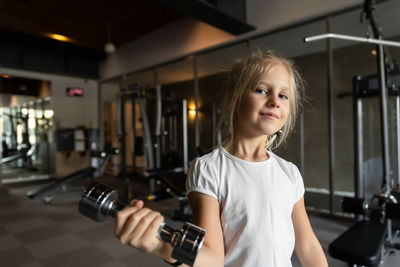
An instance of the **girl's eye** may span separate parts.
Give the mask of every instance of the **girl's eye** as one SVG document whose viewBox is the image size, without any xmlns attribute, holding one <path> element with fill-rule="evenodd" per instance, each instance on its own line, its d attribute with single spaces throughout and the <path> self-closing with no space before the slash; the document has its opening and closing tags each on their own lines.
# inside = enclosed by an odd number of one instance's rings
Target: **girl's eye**
<svg viewBox="0 0 400 267">
<path fill-rule="evenodd" d="M 284 99 L 285 100 L 289 98 L 287 96 L 283 94 L 279 94 L 279 98 Z"/>
<path fill-rule="evenodd" d="M 259 89 L 258 87 L 255 91 L 256 93 L 261 94 L 265 94 L 268 92 L 264 89 Z"/>
</svg>

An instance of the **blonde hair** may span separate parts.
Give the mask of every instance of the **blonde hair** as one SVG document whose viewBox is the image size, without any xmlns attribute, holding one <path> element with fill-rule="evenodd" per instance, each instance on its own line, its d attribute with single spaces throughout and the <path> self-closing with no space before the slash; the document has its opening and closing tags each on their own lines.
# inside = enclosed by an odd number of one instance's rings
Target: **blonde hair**
<svg viewBox="0 0 400 267">
<path fill-rule="evenodd" d="M 224 88 L 226 93 L 224 100 L 222 104 L 221 115 L 219 124 L 220 128 L 224 133 L 224 138 L 222 143 L 223 147 L 233 140 L 234 132 L 234 122 L 236 118 L 236 110 L 246 92 L 256 89 L 261 79 L 262 75 L 274 65 L 281 64 L 288 70 L 290 77 L 290 84 L 291 96 L 289 100 L 290 111 L 287 119 L 282 129 L 277 133 L 267 137 L 266 150 L 275 150 L 287 137 L 295 126 L 295 121 L 300 109 L 304 93 L 304 89 L 305 83 L 295 66 L 293 61 L 281 56 L 270 50 L 263 52 L 257 49 L 252 51 L 245 57 L 236 63 L 232 68 L 230 72 Z"/>
</svg>

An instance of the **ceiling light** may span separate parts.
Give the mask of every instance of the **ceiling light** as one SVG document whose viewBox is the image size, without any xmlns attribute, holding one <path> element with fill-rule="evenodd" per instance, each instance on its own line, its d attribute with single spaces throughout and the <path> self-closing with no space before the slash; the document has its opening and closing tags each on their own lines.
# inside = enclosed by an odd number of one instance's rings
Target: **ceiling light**
<svg viewBox="0 0 400 267">
<path fill-rule="evenodd" d="M 51 38 L 59 41 L 68 42 L 72 42 L 72 39 L 63 35 L 57 34 L 47 34 L 47 36 Z"/>
<path fill-rule="evenodd" d="M 110 42 L 108 42 L 107 44 L 106 42 L 104 49 L 106 53 L 110 54 L 115 52 L 116 50 L 116 48 L 114 44 Z"/>
<path fill-rule="evenodd" d="M 112 29 L 111 20 L 109 17 L 107 24 L 107 42 L 104 47 L 104 49 L 107 54 L 111 54 L 115 52 L 116 50 L 116 48 L 114 44 L 112 43 L 111 39 Z"/>
</svg>

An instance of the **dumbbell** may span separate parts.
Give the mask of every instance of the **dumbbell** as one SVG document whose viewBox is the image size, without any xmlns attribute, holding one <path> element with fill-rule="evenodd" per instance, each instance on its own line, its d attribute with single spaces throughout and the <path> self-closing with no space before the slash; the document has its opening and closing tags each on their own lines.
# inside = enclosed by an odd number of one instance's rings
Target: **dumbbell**
<svg viewBox="0 0 400 267">
<path fill-rule="evenodd" d="M 161 240 L 171 244 L 173 248 L 172 258 L 191 266 L 193 265 L 197 255 L 203 244 L 206 231 L 199 227 L 190 223 L 186 222 L 180 229 L 176 229 L 167 225 L 166 223 L 161 224 L 157 234 Z M 79 203 L 79 212 L 84 215 L 98 222 L 102 222 L 109 216 L 115 217 L 117 212 L 127 206 L 118 202 L 118 193 L 117 191 L 102 184 L 94 183 L 86 189 Z"/>
</svg>

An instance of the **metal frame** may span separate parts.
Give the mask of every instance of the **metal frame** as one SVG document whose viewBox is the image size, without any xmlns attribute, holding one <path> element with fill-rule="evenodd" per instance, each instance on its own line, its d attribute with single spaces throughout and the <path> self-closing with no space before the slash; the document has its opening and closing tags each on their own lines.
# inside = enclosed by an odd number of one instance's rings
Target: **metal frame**
<svg viewBox="0 0 400 267">
<path fill-rule="evenodd" d="M 397 185 L 395 186 L 400 187 L 400 96 L 396 96 L 396 112 L 397 138 Z"/>
<path fill-rule="evenodd" d="M 329 156 L 329 211 L 332 216 L 333 212 L 334 185 L 333 181 L 333 174 L 335 167 L 335 142 L 334 128 L 335 130 L 334 123 L 334 97 L 333 78 L 334 74 L 333 73 L 333 53 L 331 45 L 331 40 L 328 38 L 326 42 L 327 50 L 328 71 L 327 76 L 328 100 L 328 115 L 329 113 L 328 120 Z M 326 21 L 326 31 L 329 32 L 330 30 L 330 17 L 328 17 Z"/>
<path fill-rule="evenodd" d="M 354 36 L 339 34 L 331 33 L 328 33 L 324 34 L 314 36 L 308 37 L 307 37 L 303 40 L 306 42 L 311 42 L 320 40 L 331 39 L 338 39 L 352 41 L 358 42 L 362 42 L 380 45 L 392 46 L 396 47 L 400 47 L 400 43 L 399 42 L 389 41 L 379 39 L 369 38 L 365 38 Z"/>
<path fill-rule="evenodd" d="M 183 130 L 183 163 L 184 173 L 187 174 L 188 172 L 188 136 L 187 117 L 188 108 L 187 105 L 187 101 L 185 98 L 183 101 L 182 99 L 182 104 Z"/>
<path fill-rule="evenodd" d="M 358 97 L 360 90 L 358 82 L 362 79 L 359 75 L 353 78 L 353 123 L 354 129 L 353 133 L 354 145 L 354 161 L 355 165 L 354 172 L 355 181 L 354 179 L 355 197 L 358 198 L 364 198 L 364 188 L 361 186 L 363 182 L 363 170 L 362 166 L 363 162 L 363 151 L 362 147 L 363 143 L 363 132 L 362 115 L 362 111 L 363 107 L 361 98 Z"/>
<path fill-rule="evenodd" d="M 155 130 L 156 142 L 154 148 L 155 146 L 156 154 L 156 168 L 160 168 L 161 166 L 162 142 L 161 143 L 162 130 L 161 132 L 162 126 L 162 98 L 161 85 L 157 83 L 156 86 L 156 121 Z"/>
<path fill-rule="evenodd" d="M 194 57 L 193 62 L 194 85 L 194 92 L 195 112 L 195 147 L 201 146 L 200 145 L 200 130 L 199 111 L 199 81 L 198 74 L 197 61 L 197 57 Z"/>
<path fill-rule="evenodd" d="M 162 95 L 161 86 L 159 82 L 159 75 L 158 68 L 154 68 L 154 78 L 156 89 L 156 125 L 155 127 L 156 143 L 155 147 L 156 151 L 156 167 L 159 168 L 161 167 L 161 158 L 162 150 L 161 152 L 162 144 L 162 134 L 163 134 L 161 130 L 162 128 L 162 123 L 161 119 L 162 115 Z"/>
</svg>

